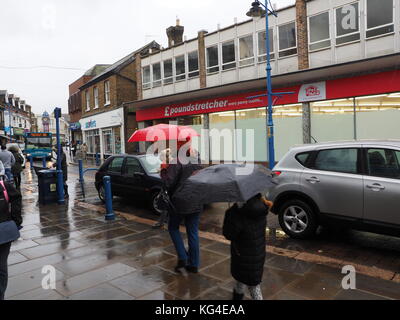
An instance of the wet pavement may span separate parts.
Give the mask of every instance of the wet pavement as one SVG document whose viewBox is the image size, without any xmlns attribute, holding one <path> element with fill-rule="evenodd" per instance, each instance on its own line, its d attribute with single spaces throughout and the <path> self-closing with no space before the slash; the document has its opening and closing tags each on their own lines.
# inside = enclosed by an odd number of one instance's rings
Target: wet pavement
<svg viewBox="0 0 400 320">
<path fill-rule="evenodd" d="M 114 208 L 118 215 L 116 221 L 108 222 L 104 221 L 104 208 L 98 200 L 93 184 L 94 173 L 86 174 L 85 199 L 77 181 L 77 167 L 70 165 L 69 180 L 70 199 L 65 206 L 52 205 L 42 206 L 37 203 L 37 182 L 35 173 L 25 169 L 22 186 L 24 226 L 21 232 L 21 239 L 13 244 L 9 260 L 9 283 L 5 298 L 13 300 L 35 299 L 112 300 L 152 299 L 156 300 L 191 299 L 230 300 L 234 282 L 230 275 L 229 245 L 220 234 L 224 210 L 228 204 L 219 204 L 207 209 L 201 219 L 201 265 L 199 274 L 177 274 L 173 271 L 177 258 L 167 230 L 151 230 L 151 225 L 157 217 L 150 213 L 145 203 L 134 200 L 115 199 Z M 275 219 L 270 217 L 267 252 L 262 289 L 265 299 L 400 299 L 399 254 L 399 239 L 353 232 L 339 236 L 323 232 L 313 241 L 295 241 L 289 239 L 280 232 Z M 357 268 L 366 268 L 357 274 L 356 290 L 343 290 L 341 284 L 344 276 L 341 272 L 341 266 L 348 261 L 356 263 Z M 53 266 L 56 272 L 56 289 L 42 289 L 43 266 Z M 372 270 L 379 270 L 379 275 L 373 277 L 366 275 Z"/>
</svg>

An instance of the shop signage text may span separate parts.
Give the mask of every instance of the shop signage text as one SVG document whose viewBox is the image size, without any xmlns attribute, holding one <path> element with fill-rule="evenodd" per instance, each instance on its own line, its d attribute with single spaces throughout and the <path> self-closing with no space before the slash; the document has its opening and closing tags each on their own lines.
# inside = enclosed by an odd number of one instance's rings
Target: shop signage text
<svg viewBox="0 0 400 320">
<path fill-rule="evenodd" d="M 301 102 L 324 100 L 326 99 L 326 83 L 324 82 L 320 82 L 316 83 L 313 83 L 300 86 L 298 101 Z"/>
<path fill-rule="evenodd" d="M 92 121 L 86 122 L 85 127 L 86 128 L 96 128 L 96 121 L 94 120 L 90 120 Z"/>
</svg>

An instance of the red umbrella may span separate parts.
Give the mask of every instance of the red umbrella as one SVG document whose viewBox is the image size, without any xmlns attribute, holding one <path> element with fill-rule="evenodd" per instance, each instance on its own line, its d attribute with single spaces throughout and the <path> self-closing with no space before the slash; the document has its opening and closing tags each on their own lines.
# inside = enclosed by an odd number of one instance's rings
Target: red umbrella
<svg viewBox="0 0 400 320">
<path fill-rule="evenodd" d="M 181 126 L 166 124 L 159 124 L 154 126 L 149 127 L 135 131 L 128 141 L 129 142 L 149 141 L 152 142 L 170 140 L 178 140 L 182 141 L 186 140 L 191 137 L 200 136 L 195 130 L 188 126 Z"/>
</svg>

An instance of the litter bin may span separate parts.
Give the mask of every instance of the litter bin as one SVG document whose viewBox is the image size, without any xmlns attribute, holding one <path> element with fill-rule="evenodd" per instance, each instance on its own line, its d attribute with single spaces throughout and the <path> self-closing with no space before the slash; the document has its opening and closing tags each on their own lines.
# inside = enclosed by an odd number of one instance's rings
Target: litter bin
<svg viewBox="0 0 400 320">
<path fill-rule="evenodd" d="M 38 179 L 39 195 L 39 203 L 44 205 L 52 203 L 56 203 L 58 198 L 57 193 L 57 170 L 41 170 L 37 172 Z"/>
</svg>

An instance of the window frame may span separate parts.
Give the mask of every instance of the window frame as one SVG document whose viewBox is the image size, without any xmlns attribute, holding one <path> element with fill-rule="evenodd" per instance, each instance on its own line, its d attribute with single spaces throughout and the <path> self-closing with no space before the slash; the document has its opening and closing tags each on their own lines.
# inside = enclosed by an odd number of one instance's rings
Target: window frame
<svg viewBox="0 0 400 320">
<path fill-rule="evenodd" d="M 307 163 L 310 166 L 306 168 L 308 168 L 317 171 L 336 173 L 343 174 L 360 175 L 364 174 L 364 167 L 363 162 L 362 147 L 358 146 L 352 146 L 338 147 L 337 146 L 330 148 L 326 148 L 314 150 L 314 152 L 308 160 Z M 339 150 L 343 150 L 344 149 L 355 149 L 357 152 L 357 154 L 356 173 L 328 170 L 320 169 L 316 168 L 316 161 L 318 156 L 320 152 L 325 151 Z"/>
<path fill-rule="evenodd" d="M 162 73 L 163 85 L 173 84 L 172 83 L 174 82 L 174 60 L 172 57 L 168 59 L 162 61 Z M 167 77 L 165 77 L 165 64 L 167 61 L 171 61 L 171 76 Z"/>
<path fill-rule="evenodd" d="M 151 87 L 152 80 L 151 73 L 151 66 L 149 65 L 145 65 L 147 66 L 142 67 L 142 86 L 143 90 L 150 89 L 151 89 L 152 85 Z M 144 78 L 145 71 L 148 67 L 149 77 L 149 82 L 145 82 L 145 76 Z"/>
<path fill-rule="evenodd" d="M 221 55 L 221 71 L 227 71 L 232 70 L 237 68 L 236 46 L 235 40 L 236 39 L 231 39 L 233 40 L 228 40 L 220 43 L 221 49 L 220 53 Z M 223 49 L 224 45 L 229 43 L 233 43 L 233 46 L 234 60 L 224 63 Z"/>
<path fill-rule="evenodd" d="M 188 66 L 187 65 L 188 75 L 188 79 L 194 78 L 199 76 L 200 75 L 199 70 L 200 69 L 199 64 L 199 53 L 197 49 L 187 53 L 187 59 L 186 59 Z M 189 55 L 194 53 L 196 52 L 197 54 L 197 69 L 193 70 L 190 70 L 190 62 Z"/>
<path fill-rule="evenodd" d="M 333 8 L 334 12 L 335 40 L 335 47 L 340 46 L 347 45 L 353 43 L 360 42 L 361 40 L 361 10 L 360 1 L 358 0 L 350 3 L 349 3 L 339 6 Z M 357 3 L 358 5 L 358 31 L 339 36 L 338 37 L 337 22 L 337 9 L 342 8 L 348 5 L 352 5 Z M 347 42 L 339 43 L 338 45 L 337 41 L 338 39 L 343 38 L 354 35 L 357 35 L 355 34 L 359 34 L 359 39 L 355 40 L 351 40 Z"/>
<path fill-rule="evenodd" d="M 162 84 L 163 79 L 161 65 L 161 61 L 151 64 L 151 80 L 152 88 L 160 87 Z M 155 65 L 159 65 L 159 75 L 160 75 L 159 79 L 155 79 L 154 74 L 154 67 Z"/>
<path fill-rule="evenodd" d="M 260 53 L 259 48 L 260 50 L 259 34 L 266 32 L 264 31 L 266 30 L 256 31 L 257 42 L 256 46 L 257 54 L 257 63 L 265 63 L 267 59 L 267 53 L 261 54 L 260 56 Z M 275 56 L 275 51 L 276 45 L 274 39 L 274 35 L 276 31 L 275 32 L 275 27 L 272 27 L 268 29 L 272 31 L 272 37 L 268 37 L 271 39 L 273 47 L 274 50 L 270 51 L 270 60 L 275 60 L 276 54 Z M 264 48 L 265 50 L 267 49 L 265 48 Z M 271 45 L 270 48 L 271 50 Z"/>
<path fill-rule="evenodd" d="M 86 111 L 89 112 L 91 110 L 90 105 L 90 93 L 88 88 L 86 91 L 85 89 L 85 95 L 86 107 Z"/>
<path fill-rule="evenodd" d="M 313 52 L 321 50 L 323 50 L 331 48 L 332 44 L 331 23 L 331 17 L 330 10 L 326 10 L 307 17 L 308 25 L 308 40 L 309 52 Z M 311 24 L 310 22 L 311 18 L 312 18 L 320 15 L 328 13 L 328 29 L 329 37 L 325 39 L 312 42 L 311 41 Z M 329 41 L 329 45 L 322 47 L 314 49 L 311 48 L 312 46 L 321 43 L 326 42 Z"/>
<path fill-rule="evenodd" d="M 278 56 L 281 60 L 283 58 L 292 57 L 298 55 L 297 27 L 297 23 L 294 19 L 293 21 L 288 22 L 277 26 L 278 34 L 277 32 L 278 46 Z M 286 48 L 282 50 L 281 51 L 280 44 L 280 35 L 279 28 L 293 23 L 294 23 L 295 37 L 295 46 L 293 47 Z M 296 52 L 291 54 L 281 56 L 281 54 L 287 52 L 291 51 L 292 50 L 296 50 Z"/>
<path fill-rule="evenodd" d="M 110 93 L 110 82 L 109 80 L 105 80 L 104 83 L 104 94 L 105 102 L 104 106 L 107 106 L 111 104 Z"/>
<path fill-rule="evenodd" d="M 366 0 L 365 3 L 365 15 L 364 13 L 365 19 L 365 39 L 367 40 L 376 38 L 390 35 L 395 33 L 396 13 L 395 6 L 395 2 L 396 1 L 392 0 L 392 21 L 393 22 L 382 25 L 370 28 L 368 28 L 368 11 L 369 13 L 368 6 L 368 0 Z M 393 31 L 376 35 L 370 36 L 368 36 L 368 32 L 387 27 L 390 27 L 388 26 L 393 26 Z"/>
<path fill-rule="evenodd" d="M 94 103 L 94 109 L 98 109 L 99 107 L 99 91 L 97 86 L 96 85 L 93 89 Z"/>
<path fill-rule="evenodd" d="M 186 76 L 186 61 L 185 54 L 180 54 L 182 55 L 174 56 L 174 76 L 175 82 L 185 81 L 187 77 Z M 176 65 L 177 67 L 176 59 L 183 57 L 183 62 L 184 72 L 178 74 Z"/>
<path fill-rule="evenodd" d="M 206 68 L 207 74 L 212 74 L 220 72 L 221 68 L 220 61 L 220 49 L 218 44 L 217 44 L 206 47 Z M 209 64 L 209 60 L 208 49 L 212 49 L 210 48 L 216 48 L 217 50 L 217 64 L 210 66 Z"/>
<path fill-rule="evenodd" d="M 254 33 L 253 33 L 245 35 L 240 36 L 239 35 L 237 39 L 238 57 L 238 66 L 240 67 L 244 67 L 254 65 L 256 60 L 256 56 L 255 51 L 256 47 L 254 39 Z M 241 51 L 240 40 L 244 38 L 250 38 L 251 36 L 252 42 L 252 51 L 253 55 L 252 56 L 247 58 L 241 59 Z"/>
</svg>

